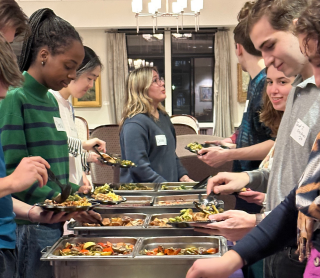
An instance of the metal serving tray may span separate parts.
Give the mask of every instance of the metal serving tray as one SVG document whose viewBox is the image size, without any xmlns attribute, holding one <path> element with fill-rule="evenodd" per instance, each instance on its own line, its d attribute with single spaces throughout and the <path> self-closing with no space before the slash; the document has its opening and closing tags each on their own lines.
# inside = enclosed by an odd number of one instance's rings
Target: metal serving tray
<svg viewBox="0 0 320 278">
<path fill-rule="evenodd" d="M 149 216 L 147 214 L 139 213 L 124 213 L 126 214 L 120 213 L 116 213 L 118 214 L 101 214 L 102 219 L 103 218 L 115 218 L 127 216 L 133 219 L 143 219 L 144 221 L 143 225 L 135 226 L 83 226 L 82 223 L 77 222 L 79 221 L 69 222 L 68 225 L 68 230 L 80 231 L 87 230 L 101 232 L 107 230 L 131 229 L 141 229 L 145 227 L 146 227 Z"/>
<path fill-rule="evenodd" d="M 156 192 L 158 190 L 159 184 L 157 183 L 130 183 L 137 186 L 138 184 L 146 186 L 151 188 L 153 189 L 147 190 L 119 190 L 120 186 L 126 183 L 109 183 L 110 187 L 114 190 L 116 194 L 127 194 L 132 195 L 130 194 L 139 195 L 145 195 L 147 194 Z"/>
<path fill-rule="evenodd" d="M 124 196 L 122 197 L 126 198 L 126 202 L 121 203 L 117 205 L 108 205 L 108 207 L 114 207 L 118 208 L 123 207 L 137 207 L 152 206 L 154 201 L 154 197 L 152 196 L 148 196 L 145 195 L 141 196 Z"/>
<path fill-rule="evenodd" d="M 146 224 L 146 228 L 151 229 L 171 229 L 174 227 L 170 225 L 168 227 L 154 226 L 150 225 L 150 221 L 151 222 L 156 218 L 160 219 L 164 218 L 168 218 L 175 217 L 180 215 L 180 213 L 164 213 L 160 214 L 152 214 L 148 219 Z"/>
<path fill-rule="evenodd" d="M 204 188 L 200 189 L 193 189 L 193 186 L 197 184 L 199 182 L 187 182 L 189 183 L 183 182 L 164 182 L 166 183 L 161 183 L 158 188 L 158 193 L 161 193 L 161 195 L 172 195 L 189 194 L 189 193 L 196 194 L 205 194 L 206 192 L 206 185 Z M 175 188 L 177 188 L 182 185 L 183 185 L 188 189 L 184 190 L 175 190 Z M 163 185 L 167 187 L 168 188 L 167 190 L 163 190 L 161 189 Z"/>
<path fill-rule="evenodd" d="M 134 254 L 134 258 L 144 258 L 148 260 L 156 258 L 159 259 L 181 259 L 196 258 L 217 257 L 221 257 L 227 250 L 227 242 L 225 238 L 220 236 L 182 236 L 180 237 L 156 237 L 142 238 L 139 242 L 135 249 Z M 168 248 L 172 247 L 177 248 L 202 247 L 209 249 L 210 248 L 218 248 L 218 252 L 214 254 L 210 255 L 179 255 L 167 256 L 169 255 L 161 256 L 153 256 L 143 255 L 139 252 L 143 250 L 152 250 L 160 245 L 164 247 L 164 248 Z"/>
<path fill-rule="evenodd" d="M 61 260 L 66 261 L 76 261 L 81 259 L 90 260 L 98 260 L 105 259 L 106 257 L 114 259 L 132 258 L 134 253 L 135 248 L 137 248 L 137 243 L 139 242 L 139 238 L 129 237 L 89 237 L 79 236 L 75 237 L 71 235 L 72 236 L 64 236 L 59 239 L 41 258 L 41 260 L 46 261 L 50 260 L 51 261 Z M 55 254 L 56 250 L 63 249 L 67 242 L 71 243 L 86 242 L 90 242 L 88 241 L 107 243 L 107 241 L 114 243 L 123 242 L 127 244 L 131 244 L 135 246 L 132 253 L 125 255 L 121 255 L 99 256 L 60 256 Z"/>
<path fill-rule="evenodd" d="M 190 207 L 194 207 L 193 204 L 194 201 L 199 201 L 199 195 L 197 194 L 185 194 L 185 195 L 161 196 L 155 197 L 153 206 L 168 207 L 173 207 L 186 208 L 186 206 L 191 204 L 192 206 Z M 182 201 L 187 203 L 177 204 L 172 204 L 174 205 L 166 204 L 161 204 L 158 202 L 163 202 L 161 201 L 168 202 L 173 202 Z M 219 208 L 224 208 L 224 202 L 220 200 L 219 201 Z M 207 195 L 205 194 L 201 194 L 202 198 L 205 199 Z"/>
</svg>

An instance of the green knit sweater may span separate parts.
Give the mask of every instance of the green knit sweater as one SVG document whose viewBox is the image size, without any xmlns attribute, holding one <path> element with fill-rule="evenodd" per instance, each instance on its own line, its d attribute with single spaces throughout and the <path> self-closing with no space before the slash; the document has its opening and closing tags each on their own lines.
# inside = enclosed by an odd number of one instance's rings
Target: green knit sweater
<svg viewBox="0 0 320 278">
<path fill-rule="evenodd" d="M 5 159 L 7 175 L 11 174 L 20 162 L 23 157 L 34 156 L 40 156 L 47 160 L 51 168 L 62 184 L 68 183 L 69 177 L 69 160 L 68 153 L 67 136 L 65 131 L 58 131 L 55 124 L 54 118 L 60 118 L 59 109 L 58 105 L 53 95 L 49 93 L 47 88 L 39 83 L 30 75 L 26 72 L 23 73 L 25 80 L 23 86 L 19 88 L 10 89 L 6 97 L 0 104 L 0 120 L 1 140 L 3 147 Z M 41 188 L 38 187 L 38 182 L 34 184 L 27 190 L 14 194 L 13 197 L 32 205 L 38 202 L 42 202 L 46 199 L 50 199 L 62 191 L 55 183 L 48 181 L 47 185 Z M 27 221 L 17 220 L 17 224 L 31 224 Z M 71 183 L 74 193 L 80 186 Z"/>
</svg>

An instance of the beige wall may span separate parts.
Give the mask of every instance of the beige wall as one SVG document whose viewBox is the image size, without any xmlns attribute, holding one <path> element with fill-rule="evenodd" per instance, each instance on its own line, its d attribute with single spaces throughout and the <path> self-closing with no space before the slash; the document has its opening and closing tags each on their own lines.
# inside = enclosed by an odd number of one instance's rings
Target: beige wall
<svg viewBox="0 0 320 278">
<path fill-rule="evenodd" d="M 85 44 L 94 49 L 101 59 L 103 64 L 106 64 L 106 39 L 105 30 L 117 28 L 135 28 L 136 22 L 134 15 L 131 10 L 131 0 L 94 0 L 80 1 L 74 0 L 50 1 L 46 0 L 42 1 L 19 0 L 19 4 L 29 17 L 36 9 L 48 7 L 54 10 L 56 14 L 67 20 L 77 28 Z M 234 52 L 234 48 L 232 31 L 237 22 L 236 17 L 238 12 L 243 4 L 247 0 L 204 0 L 204 8 L 201 12 L 200 21 L 200 27 L 230 27 L 230 42 L 232 77 L 234 123 L 236 127 L 241 121 L 244 106 L 237 102 L 237 88 L 236 81 L 237 77 L 236 68 L 237 60 Z M 106 75 L 106 69 L 101 73 L 102 97 L 102 108 L 76 108 L 76 115 L 86 118 L 91 129 L 99 125 L 113 123 L 108 107 L 110 106 L 107 88 Z M 174 19 L 167 18 L 163 19 L 160 18 L 158 25 L 164 27 L 174 27 L 176 23 Z M 143 27 L 152 27 L 151 19 L 147 18 L 139 18 L 139 24 Z M 193 27 L 194 21 L 193 17 L 184 17 L 184 26 L 189 27 Z M 164 8 L 165 1 L 161 0 Z M 145 6 L 147 1 L 144 0 Z M 169 0 L 170 4 L 173 1 Z M 190 0 L 187 4 L 190 5 Z M 147 7 L 144 7 L 145 12 Z"/>
</svg>

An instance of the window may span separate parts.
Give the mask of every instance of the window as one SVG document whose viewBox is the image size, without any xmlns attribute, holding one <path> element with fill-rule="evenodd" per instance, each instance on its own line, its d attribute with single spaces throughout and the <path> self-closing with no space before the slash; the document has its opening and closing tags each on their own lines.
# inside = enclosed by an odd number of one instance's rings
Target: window
<svg viewBox="0 0 320 278">
<path fill-rule="evenodd" d="M 140 34 L 135 34 L 121 30 L 126 33 L 129 70 L 145 65 L 152 65 L 157 67 L 159 71 L 159 75 L 165 78 L 165 74 L 171 76 L 171 99 L 172 107 L 166 107 L 167 110 L 172 109 L 172 114 L 187 114 L 195 116 L 199 122 L 213 122 L 213 94 L 214 54 L 214 48 L 215 28 L 210 30 L 202 31 L 196 33 L 192 30 L 185 30 L 184 33 L 176 33 L 168 31 L 160 31 L 160 33 L 153 34 L 151 29 L 150 31 L 142 30 Z M 171 60 L 171 67 L 170 72 L 165 72 L 164 63 Z M 171 57 L 166 57 L 164 52 L 165 46 L 171 48 Z M 171 35 L 171 40 L 164 40 L 165 34 L 167 39 Z"/>
<path fill-rule="evenodd" d="M 160 76 L 164 76 L 164 38 L 163 33 L 153 34 L 151 30 L 150 33 L 140 34 L 126 34 L 127 48 L 127 52 L 129 68 L 129 71 L 131 71 L 135 68 L 146 65 L 155 66 L 157 67 Z"/>
<path fill-rule="evenodd" d="M 214 37 L 215 32 L 211 32 L 209 33 L 189 33 L 177 34 L 173 33 L 171 37 L 172 41 L 172 114 L 189 114 L 195 116 L 199 122 L 213 122 L 213 95 L 212 93 L 213 85 L 214 53 L 213 55 Z"/>
</svg>

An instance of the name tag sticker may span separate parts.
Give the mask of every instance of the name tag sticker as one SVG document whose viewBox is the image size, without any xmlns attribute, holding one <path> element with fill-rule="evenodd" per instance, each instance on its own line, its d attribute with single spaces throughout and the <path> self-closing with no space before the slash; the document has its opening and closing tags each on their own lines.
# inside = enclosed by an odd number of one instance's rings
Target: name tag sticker
<svg viewBox="0 0 320 278">
<path fill-rule="evenodd" d="M 65 129 L 61 118 L 53 117 L 57 131 L 65 131 Z"/>
<path fill-rule="evenodd" d="M 294 140 L 302 146 L 304 146 L 306 140 L 309 133 L 310 128 L 303 122 L 299 119 L 298 119 L 295 124 L 290 135 Z"/>
<path fill-rule="evenodd" d="M 249 100 L 246 100 L 245 109 L 244 108 L 244 113 L 246 113 L 248 108 L 249 102 Z"/>
<path fill-rule="evenodd" d="M 167 144 L 166 136 L 164 135 L 157 135 L 155 136 L 157 145 L 158 146 L 168 145 Z"/>
</svg>

